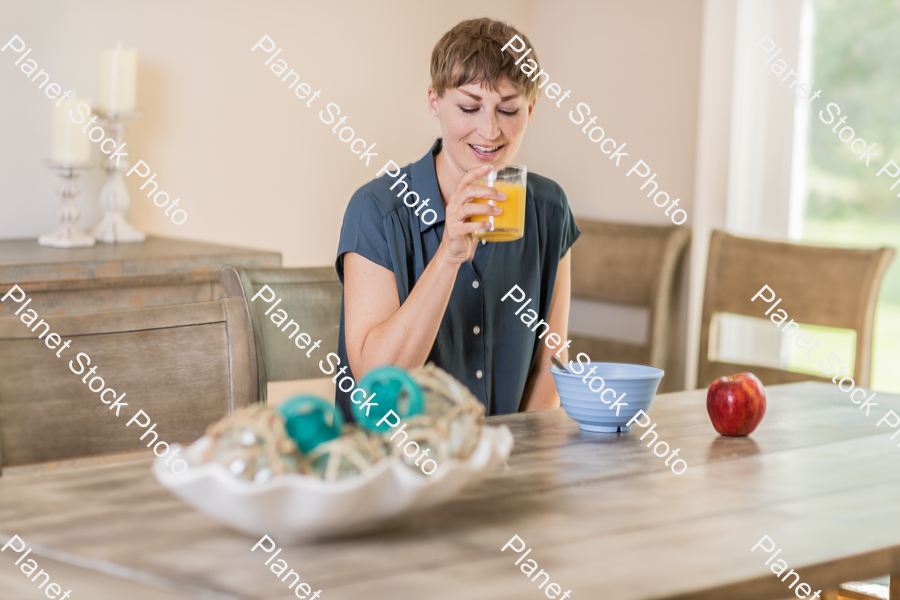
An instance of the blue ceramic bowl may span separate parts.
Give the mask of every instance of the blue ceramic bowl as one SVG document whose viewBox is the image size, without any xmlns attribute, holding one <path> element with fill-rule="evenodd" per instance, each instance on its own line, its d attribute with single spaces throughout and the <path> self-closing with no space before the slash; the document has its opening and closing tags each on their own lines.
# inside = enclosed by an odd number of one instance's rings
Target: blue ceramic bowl
<svg viewBox="0 0 900 600">
<path fill-rule="evenodd" d="M 664 373 L 661 369 L 649 366 L 618 363 L 603 363 L 593 362 L 585 365 L 581 374 L 568 374 L 553 366 L 551 370 L 563 407 L 569 416 L 579 423 L 580 429 L 592 432 L 608 432 L 627 431 L 631 428 L 625 424 L 640 410 L 648 411 Z M 592 367 L 597 368 L 585 381 L 581 381 Z M 628 406 L 620 406 L 611 410 L 617 399 Z M 610 387 L 613 391 L 607 392 Z"/>
</svg>

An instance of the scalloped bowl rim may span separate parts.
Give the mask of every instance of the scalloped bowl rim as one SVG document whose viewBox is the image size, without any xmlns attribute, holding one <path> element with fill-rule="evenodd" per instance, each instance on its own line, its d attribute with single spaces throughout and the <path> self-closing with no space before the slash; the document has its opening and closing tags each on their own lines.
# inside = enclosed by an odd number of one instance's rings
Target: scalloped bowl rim
<svg viewBox="0 0 900 600">
<path fill-rule="evenodd" d="M 426 475 L 417 473 L 404 464 L 396 454 L 381 459 L 370 468 L 355 476 L 331 482 L 312 476 L 296 473 L 289 473 L 272 477 L 269 481 L 258 483 L 240 479 L 231 474 L 222 463 L 210 462 L 189 465 L 187 471 L 177 474 L 164 464 L 164 456 L 155 458 L 151 468 L 159 483 L 171 490 L 210 477 L 234 493 L 246 496 L 265 494 L 282 487 L 301 489 L 335 495 L 339 495 L 362 487 L 383 476 L 386 471 L 393 471 L 394 476 L 403 479 L 418 491 L 439 485 L 452 471 L 464 471 L 476 473 L 484 469 L 496 451 L 504 461 L 509 457 L 514 441 L 512 434 L 506 425 L 498 427 L 484 426 L 477 446 L 467 460 L 449 459 L 440 465 L 435 475 Z M 185 454 L 192 458 L 209 443 L 209 438 L 203 436 L 188 446 Z M 173 443 L 172 448 L 185 448 L 180 445 Z"/>
</svg>

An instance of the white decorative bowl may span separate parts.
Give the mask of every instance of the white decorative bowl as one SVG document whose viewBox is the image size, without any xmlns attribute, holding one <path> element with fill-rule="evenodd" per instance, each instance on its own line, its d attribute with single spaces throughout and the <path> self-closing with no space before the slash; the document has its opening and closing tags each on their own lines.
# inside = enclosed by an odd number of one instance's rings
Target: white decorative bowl
<svg viewBox="0 0 900 600">
<path fill-rule="evenodd" d="M 406 466 L 395 456 L 384 458 L 359 475 L 333 482 L 298 474 L 281 475 L 261 484 L 242 480 L 231 475 L 221 463 L 200 463 L 199 458 L 210 442 L 205 436 L 190 445 L 181 455 L 189 465 L 186 471 L 176 475 L 159 457 L 153 462 L 152 472 L 160 483 L 181 499 L 212 518 L 237 530 L 258 536 L 269 535 L 281 543 L 362 530 L 405 513 L 441 503 L 451 498 L 466 485 L 480 480 L 507 459 L 513 446 L 513 437 L 507 426 L 493 427 L 484 426 L 478 446 L 466 461 L 450 460 L 440 465 L 433 475 L 425 475 Z"/>
</svg>

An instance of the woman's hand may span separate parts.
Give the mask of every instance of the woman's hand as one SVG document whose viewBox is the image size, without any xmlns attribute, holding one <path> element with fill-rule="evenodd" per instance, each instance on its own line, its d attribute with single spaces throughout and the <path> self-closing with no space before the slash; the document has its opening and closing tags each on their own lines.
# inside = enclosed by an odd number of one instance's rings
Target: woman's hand
<svg viewBox="0 0 900 600">
<path fill-rule="evenodd" d="M 507 195 L 491 187 L 474 185 L 472 182 L 490 171 L 491 165 L 484 165 L 480 167 L 471 169 L 460 179 L 454 192 L 447 202 L 445 226 L 440 248 L 450 261 L 461 264 L 469 259 L 473 246 L 477 241 L 472 234 L 477 231 L 490 229 L 490 222 L 466 222 L 473 215 L 497 216 L 502 213 L 501 208 L 487 204 L 476 204 L 471 201 L 475 198 L 485 198 L 497 201 L 504 201 Z"/>
</svg>

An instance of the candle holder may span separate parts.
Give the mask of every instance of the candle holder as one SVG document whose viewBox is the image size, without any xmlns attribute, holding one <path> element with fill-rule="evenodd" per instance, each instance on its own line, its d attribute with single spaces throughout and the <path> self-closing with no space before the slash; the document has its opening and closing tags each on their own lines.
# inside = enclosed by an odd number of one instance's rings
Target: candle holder
<svg viewBox="0 0 900 600">
<path fill-rule="evenodd" d="M 63 180 L 57 191 L 62 199 L 62 205 L 56 213 L 61 223 L 57 229 L 50 233 L 42 235 L 38 238 L 39 245 L 61 248 L 87 247 L 94 246 L 96 240 L 92 236 L 78 229 L 76 224 L 80 216 L 80 212 L 74 199 L 80 191 L 75 185 L 74 180 L 95 164 L 90 162 L 82 163 L 69 163 L 45 160 L 44 164 Z"/>
<path fill-rule="evenodd" d="M 120 159 L 121 165 L 117 166 L 116 161 L 106 160 L 104 167 L 108 175 L 99 193 L 100 205 L 104 213 L 100 222 L 91 229 L 91 233 L 97 240 L 107 243 L 129 243 L 144 242 L 146 235 L 125 220 L 124 213 L 131 205 L 131 198 L 124 181 L 124 173 L 130 166 L 127 160 Z M 98 110 L 97 112 L 108 124 L 107 133 L 116 143 L 116 148 L 120 147 L 124 139 L 124 121 L 135 119 L 140 116 L 140 112 L 122 112 Z"/>
</svg>

